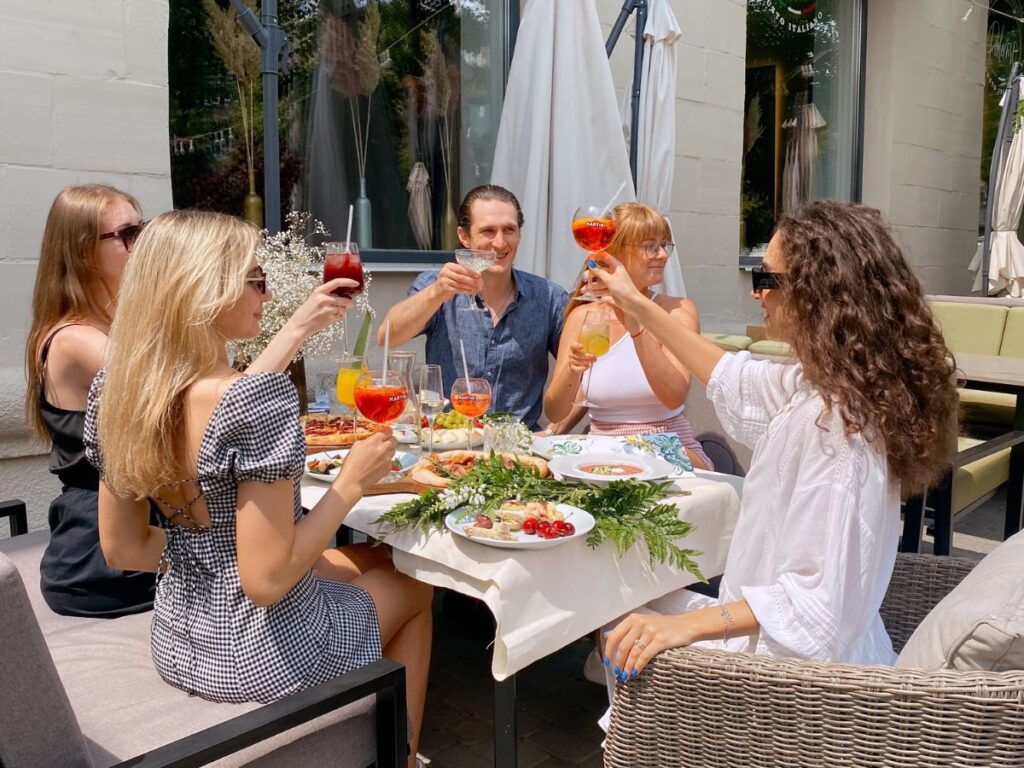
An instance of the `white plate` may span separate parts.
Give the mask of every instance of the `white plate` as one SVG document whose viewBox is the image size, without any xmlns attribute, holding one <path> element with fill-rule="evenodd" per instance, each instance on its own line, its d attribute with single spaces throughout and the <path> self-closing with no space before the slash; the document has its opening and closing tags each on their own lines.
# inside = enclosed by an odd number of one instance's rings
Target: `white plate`
<svg viewBox="0 0 1024 768">
<path fill-rule="evenodd" d="M 545 549 L 586 536 L 595 524 L 594 518 L 586 511 L 568 504 L 558 504 L 557 508 L 564 514 L 566 520 L 575 526 L 575 533 L 570 536 L 551 539 L 545 539 L 537 535 L 528 535 L 520 531 L 510 532 L 516 539 L 512 541 L 502 541 L 493 539 L 467 536 L 463 529 L 474 524 L 475 515 L 467 515 L 464 509 L 455 510 L 446 517 L 445 524 L 453 533 L 474 542 L 503 549 Z"/>
<path fill-rule="evenodd" d="M 435 451 L 466 449 L 467 431 L 466 427 L 456 429 L 443 429 L 433 430 L 434 436 L 433 442 Z M 470 447 L 482 445 L 484 441 L 483 428 L 473 427 L 470 442 Z M 430 429 L 421 430 L 420 446 L 424 448 L 429 447 L 430 435 Z"/>
<path fill-rule="evenodd" d="M 557 476 L 578 480 L 593 484 L 604 485 L 616 480 L 658 480 L 666 478 L 675 472 L 675 468 L 668 462 L 659 458 L 641 455 L 614 453 L 585 453 L 578 455 L 558 455 L 549 462 L 549 469 Z M 639 472 L 632 474 L 613 475 L 599 474 L 586 471 L 584 467 L 595 464 L 626 465 L 640 468 Z"/>
<path fill-rule="evenodd" d="M 349 449 L 342 449 L 335 451 L 326 451 L 305 456 L 304 471 L 305 475 L 316 480 L 327 482 L 333 482 L 341 468 L 335 466 L 327 474 L 310 471 L 309 462 L 315 459 L 343 458 L 348 455 Z M 389 478 L 393 479 L 402 476 L 410 470 L 418 462 L 418 456 L 411 453 L 398 451 L 393 457 L 401 464 L 401 470 L 392 472 L 387 476 L 383 482 L 387 482 Z"/>
</svg>

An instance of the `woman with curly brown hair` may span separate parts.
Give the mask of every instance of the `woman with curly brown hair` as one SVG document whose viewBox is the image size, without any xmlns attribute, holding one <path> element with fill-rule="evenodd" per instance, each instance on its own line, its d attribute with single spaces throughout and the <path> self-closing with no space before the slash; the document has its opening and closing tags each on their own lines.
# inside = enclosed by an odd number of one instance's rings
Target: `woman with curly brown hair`
<svg viewBox="0 0 1024 768">
<path fill-rule="evenodd" d="M 765 255 L 763 269 L 753 273 L 753 294 L 763 304 L 768 332 L 794 346 L 796 365 L 753 359 L 748 353 L 728 354 L 681 326 L 639 292 L 617 262 L 592 273 L 619 307 L 638 321 L 703 382 L 726 431 L 755 449 L 717 601 L 680 591 L 647 606 L 656 613 L 632 614 L 607 636 L 606 662 L 622 680 L 638 673 L 654 655 L 666 649 L 698 643 L 734 651 L 850 663 L 891 663 L 896 658 L 878 611 L 896 559 L 900 500 L 932 486 L 948 464 L 957 407 L 953 363 L 915 277 L 878 213 L 864 206 L 819 200 L 783 217 Z"/>
</svg>

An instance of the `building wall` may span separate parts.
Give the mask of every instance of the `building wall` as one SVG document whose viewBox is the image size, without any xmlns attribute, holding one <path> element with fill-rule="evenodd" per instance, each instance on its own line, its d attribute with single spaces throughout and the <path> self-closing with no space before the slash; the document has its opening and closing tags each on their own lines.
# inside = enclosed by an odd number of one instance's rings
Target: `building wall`
<svg viewBox="0 0 1024 768">
<path fill-rule="evenodd" d="M 877 207 L 889 218 L 928 293 L 968 294 L 973 278 L 966 268 L 977 245 L 986 14 L 982 9 L 961 21 L 967 6 L 962 0 L 902 0 L 895 2 L 869 1 L 866 62 L 863 202 Z"/>
<path fill-rule="evenodd" d="M 44 526 L 48 502 L 60 492 L 58 482 L 46 472 L 45 447 L 31 441 L 24 420 L 24 344 L 31 318 L 31 299 L 41 236 L 49 206 L 56 193 L 67 185 L 99 181 L 110 183 L 137 196 L 147 217 L 171 207 L 168 129 L 167 45 L 168 0 L 4 0 L 0 13 L 0 177 L 0 340 L 0 498 L 23 498 L 28 504 L 32 528 Z"/>
<path fill-rule="evenodd" d="M 741 331 L 762 315 L 749 296 L 749 276 L 738 268 L 741 167 L 746 40 L 746 1 L 738 0 L 670 0 L 683 34 L 677 45 L 677 69 L 676 160 L 672 204 L 668 214 L 676 242 L 677 258 L 681 259 L 687 292 L 699 307 L 704 329 Z M 633 37 L 624 30 L 612 56 L 613 75 L 620 97 L 630 86 L 633 68 Z M 623 3 L 618 0 L 596 0 L 602 23 L 609 33 Z M 626 29 L 632 30 L 636 24 L 632 19 Z"/>
</svg>

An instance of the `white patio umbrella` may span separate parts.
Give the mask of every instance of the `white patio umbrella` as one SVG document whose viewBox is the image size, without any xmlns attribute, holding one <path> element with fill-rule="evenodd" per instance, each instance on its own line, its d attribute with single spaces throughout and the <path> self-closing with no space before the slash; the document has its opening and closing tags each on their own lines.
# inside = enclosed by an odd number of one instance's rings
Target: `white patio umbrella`
<svg viewBox="0 0 1024 768">
<path fill-rule="evenodd" d="M 991 238 L 988 279 L 988 294 L 994 295 L 1004 292 L 1008 295 L 1017 298 L 1024 296 L 1024 247 L 1016 235 L 1024 205 L 1024 139 L 1019 128 L 1013 136 L 1010 147 L 999 173 L 992 207 Z M 969 268 L 977 272 L 974 290 L 980 290 L 982 277 L 981 264 L 981 245 Z"/>
<path fill-rule="evenodd" d="M 677 53 L 675 44 L 682 36 L 681 28 L 671 8 L 669 0 L 648 0 L 648 15 L 644 31 L 645 44 L 639 109 L 637 167 L 637 199 L 667 215 L 670 209 L 675 162 Z M 686 296 L 680 261 L 674 257 L 667 263 L 663 284 L 665 292 L 673 295 Z M 628 148 L 631 134 L 631 108 L 632 94 L 630 82 L 625 89 L 620 111 L 625 141 Z"/>
<path fill-rule="evenodd" d="M 571 235 L 571 219 L 576 208 L 583 205 L 605 205 L 634 199 L 626 148 L 623 142 L 613 82 L 594 0 L 529 0 L 523 12 L 499 127 L 491 182 L 509 188 L 520 200 L 526 220 L 516 262 L 517 267 L 553 280 L 571 289 L 585 257 Z"/>
</svg>

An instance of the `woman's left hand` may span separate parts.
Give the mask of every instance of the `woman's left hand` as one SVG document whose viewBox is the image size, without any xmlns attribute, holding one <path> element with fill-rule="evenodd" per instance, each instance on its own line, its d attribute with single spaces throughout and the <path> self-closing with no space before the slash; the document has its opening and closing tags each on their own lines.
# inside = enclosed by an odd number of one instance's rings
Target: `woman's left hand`
<svg viewBox="0 0 1024 768">
<path fill-rule="evenodd" d="M 694 641 L 690 633 L 686 614 L 673 616 L 657 614 L 631 614 L 616 626 L 605 638 L 605 660 L 619 680 L 626 680 L 639 674 L 651 659 L 663 650 L 690 645 Z"/>
<path fill-rule="evenodd" d="M 292 316 L 289 322 L 293 323 L 304 337 L 308 337 L 326 328 L 343 317 L 346 312 L 353 304 L 352 299 L 339 297 L 333 294 L 333 290 L 348 288 L 358 288 L 358 283 L 347 278 L 336 278 L 315 288 L 307 299 Z"/>
</svg>

